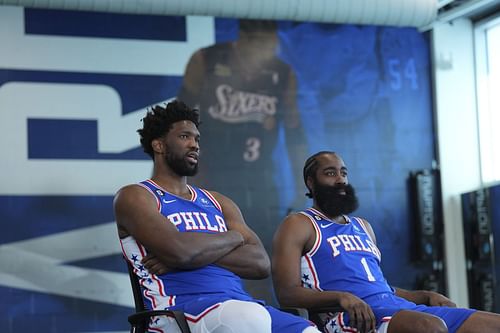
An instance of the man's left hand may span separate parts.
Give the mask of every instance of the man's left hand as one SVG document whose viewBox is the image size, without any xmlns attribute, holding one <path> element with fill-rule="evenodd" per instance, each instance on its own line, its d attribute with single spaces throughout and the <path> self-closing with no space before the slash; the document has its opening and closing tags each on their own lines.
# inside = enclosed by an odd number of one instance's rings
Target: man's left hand
<svg viewBox="0 0 500 333">
<path fill-rule="evenodd" d="M 456 304 L 446 297 L 445 296 L 435 292 L 429 292 L 429 305 L 432 306 L 441 306 L 456 307 Z"/>
</svg>

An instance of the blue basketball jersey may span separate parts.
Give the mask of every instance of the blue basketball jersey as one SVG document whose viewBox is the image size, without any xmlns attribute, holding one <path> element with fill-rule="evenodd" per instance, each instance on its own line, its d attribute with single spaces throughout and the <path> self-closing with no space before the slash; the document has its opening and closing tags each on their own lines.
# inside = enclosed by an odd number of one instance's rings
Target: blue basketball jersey
<svg viewBox="0 0 500 333">
<path fill-rule="evenodd" d="M 381 254 L 361 219 L 356 217 L 344 216 L 347 224 L 340 224 L 328 218 L 313 207 L 299 213 L 306 216 L 313 226 L 315 231 L 316 237 L 313 247 L 301 257 L 301 277 L 303 286 L 320 291 L 325 290 L 331 290 L 349 292 L 363 299 L 372 309 L 376 317 L 377 327 L 386 322 L 397 312 L 405 309 L 429 313 L 438 316 L 444 320 L 450 332 L 456 332 L 461 325 L 474 311 L 469 309 L 418 305 L 395 295 L 394 289 L 390 287 L 384 277 L 380 267 Z M 327 324 L 326 332 L 354 332 L 354 328 L 350 326 L 350 319 L 347 312 L 339 312 Z"/>
<path fill-rule="evenodd" d="M 369 234 L 361 219 L 355 217 L 345 216 L 347 224 L 340 224 L 330 219 L 314 208 L 299 212 L 306 216 L 314 228 L 316 237 L 313 247 L 301 257 L 301 277 L 303 286 L 320 291 L 325 290 L 332 290 L 349 292 L 362 298 L 381 293 L 393 292 L 383 275 L 380 266 L 381 254 L 374 241 Z"/>
<path fill-rule="evenodd" d="M 179 308 L 186 310 L 183 305 L 204 294 L 219 295 L 233 299 L 250 300 L 250 296 L 243 290 L 241 278 L 228 270 L 216 265 L 209 265 L 195 269 L 171 271 L 162 275 L 150 274 L 141 263 L 141 259 L 147 254 L 147 249 L 132 237 L 132 235 L 120 240 L 124 255 L 134 267 L 135 273 L 139 276 L 146 304 L 152 309 L 175 309 Z M 166 191 L 150 180 L 138 183 L 153 194 L 156 199 L 159 212 L 167 218 L 165 223 L 172 223 L 181 232 L 221 233 L 227 231 L 221 208 L 218 202 L 208 191 L 188 185 L 191 193 L 191 199 L 181 198 Z"/>
</svg>

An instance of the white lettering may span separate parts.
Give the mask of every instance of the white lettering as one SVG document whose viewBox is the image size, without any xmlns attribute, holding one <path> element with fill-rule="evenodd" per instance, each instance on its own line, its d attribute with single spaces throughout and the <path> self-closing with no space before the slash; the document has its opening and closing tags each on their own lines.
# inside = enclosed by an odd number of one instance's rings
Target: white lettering
<svg viewBox="0 0 500 333">
<path fill-rule="evenodd" d="M 208 230 L 217 232 L 218 230 L 217 226 L 211 224 L 208 218 L 206 213 L 200 213 L 200 214 L 204 221 L 206 225 Z"/>
<path fill-rule="evenodd" d="M 355 237 L 356 236 L 350 235 L 347 236 L 351 239 L 352 242 L 355 246 L 357 251 L 363 250 L 363 248 L 359 246 L 359 245 Z M 357 240 L 360 241 L 360 239 Z"/>
<path fill-rule="evenodd" d="M 354 237 L 358 240 L 362 247 L 362 250 L 368 252 L 372 252 L 370 248 L 366 247 L 366 246 L 362 240 L 359 235 L 355 235 Z"/>
<path fill-rule="evenodd" d="M 135 111 L 124 114 L 121 97 L 112 86 L 85 83 L 15 82 L 11 81 L 0 86 L 0 132 L 13 140 L 0 140 L 0 155 L 10 157 L 2 163 L 2 172 L 0 176 L 0 195 L 114 195 L 119 187 L 131 182 L 142 180 L 150 168 L 151 160 L 102 160 L 65 158 L 59 159 L 28 159 L 28 119 L 69 119 L 97 121 L 97 149 L 99 153 L 121 153 L 140 146 L 137 138 L 133 135 L 150 102 L 158 105 L 161 101 L 147 101 Z M 39 81 L 40 71 L 50 71 L 80 73 L 114 73 L 134 75 L 182 75 L 191 54 L 201 47 L 213 44 L 215 38 L 214 17 L 186 16 L 186 41 L 153 41 L 125 39 L 38 35 L 25 33 L 24 11 L 22 7 L 0 6 L 0 45 L 4 46 L 0 53 L 0 68 L 26 71 L 26 81 L 33 75 L 33 81 Z M 168 61 L 158 58 L 156 54 L 169 54 Z M 74 178 L 79 175 L 71 185 L 65 180 Z M 32 107 L 32 100 L 37 100 L 37 108 Z M 113 174 L 113 177 L 100 177 L 105 174 Z"/>
<path fill-rule="evenodd" d="M 332 248 L 333 252 L 333 257 L 339 256 L 340 252 L 339 248 L 341 245 L 345 252 L 358 251 L 366 252 L 371 253 L 380 259 L 381 254 L 375 244 L 368 239 L 362 239 L 359 235 L 339 234 L 326 239 Z"/>
<path fill-rule="evenodd" d="M 108 38 L 76 37 L 66 37 L 31 34 L 26 34 L 24 26 L 24 10 L 20 7 L 8 7 L 2 6 L 0 13 L 0 45 L 6 45 L 10 47 L 3 47 L 0 59 L 0 67 L 6 68 L 77 72 L 164 75 L 182 75 L 191 54 L 201 47 L 213 44 L 215 40 L 214 18 L 203 16 L 186 16 L 186 41 L 160 41 L 130 40 Z M 168 62 L 155 55 L 159 54 L 169 54 Z M 37 54 L 37 57 L 29 57 L 28 54 Z"/>
<path fill-rule="evenodd" d="M 356 249 L 351 242 L 349 238 L 349 235 L 338 235 L 339 238 L 344 246 L 345 251 L 352 251 L 356 250 Z"/>
<path fill-rule="evenodd" d="M 195 217 L 198 222 L 199 228 L 201 230 L 206 230 L 206 227 L 203 223 L 200 217 L 200 212 L 192 212 L 192 213 Z"/>
<path fill-rule="evenodd" d="M 333 250 L 333 257 L 335 257 L 339 255 L 340 253 L 340 251 L 336 248 L 341 245 L 340 241 L 337 236 L 333 236 L 327 239 L 327 240 L 330 244 Z"/>
<path fill-rule="evenodd" d="M 180 212 L 185 224 L 185 229 L 188 230 L 199 230 L 199 228 L 194 219 L 192 215 L 192 212 Z"/>
<path fill-rule="evenodd" d="M 381 255 L 380 251 L 378 249 L 375 244 L 374 244 L 369 240 L 367 239 L 366 241 L 371 250 L 372 253 L 380 259 Z"/>
<path fill-rule="evenodd" d="M 186 231 L 201 230 L 208 230 L 214 232 L 221 232 L 228 231 L 223 217 L 216 215 L 214 216 L 217 223 L 215 224 L 211 222 L 207 214 L 203 212 L 177 212 L 169 215 L 167 217 L 175 226 L 179 226 L 180 224 L 184 223 Z"/>
<path fill-rule="evenodd" d="M 227 228 L 224 220 L 221 216 L 217 215 L 215 215 L 216 220 L 219 226 L 219 231 L 222 232 L 227 231 Z"/>
<path fill-rule="evenodd" d="M 172 223 L 176 226 L 180 225 L 182 221 L 179 213 L 174 213 L 167 216 L 167 217 L 170 221 Z"/>
<path fill-rule="evenodd" d="M 210 114 L 213 118 L 232 123 L 245 122 L 251 121 L 258 122 L 263 122 L 267 117 L 275 115 L 277 110 L 277 97 L 235 90 L 231 86 L 225 85 L 221 85 L 216 89 L 216 93 L 218 104 L 214 106 L 210 106 L 208 110 Z"/>
</svg>

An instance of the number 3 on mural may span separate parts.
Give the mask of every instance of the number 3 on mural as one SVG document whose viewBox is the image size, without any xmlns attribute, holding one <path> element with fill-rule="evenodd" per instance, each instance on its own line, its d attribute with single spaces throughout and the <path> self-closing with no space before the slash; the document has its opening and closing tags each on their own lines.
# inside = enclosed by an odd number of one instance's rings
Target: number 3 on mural
<svg viewBox="0 0 500 333">
<path fill-rule="evenodd" d="M 361 263 L 367 275 L 368 281 L 375 281 L 375 279 L 373 275 L 370 270 L 366 260 L 367 259 L 363 257 L 361 260 Z"/>
<path fill-rule="evenodd" d="M 248 162 L 253 162 L 260 158 L 260 149 L 261 143 L 260 139 L 253 137 L 251 137 L 246 140 L 246 150 L 244 151 L 243 156 L 244 160 Z"/>
</svg>

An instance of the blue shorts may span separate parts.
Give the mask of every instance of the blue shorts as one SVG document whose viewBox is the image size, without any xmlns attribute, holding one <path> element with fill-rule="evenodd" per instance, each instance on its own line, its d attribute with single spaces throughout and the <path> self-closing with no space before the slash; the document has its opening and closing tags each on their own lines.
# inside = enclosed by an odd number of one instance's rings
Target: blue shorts
<svg viewBox="0 0 500 333">
<path fill-rule="evenodd" d="M 466 319 L 476 311 L 472 309 L 445 307 L 435 306 L 417 305 L 391 293 L 382 293 L 365 298 L 364 301 L 370 305 L 376 317 L 378 327 L 385 321 L 384 318 L 390 317 L 402 310 L 409 310 L 431 314 L 441 318 L 446 323 L 449 333 L 455 333 Z M 349 321 L 348 313 L 343 312 L 343 321 L 348 325 Z"/>
<path fill-rule="evenodd" d="M 281 333 L 285 332 L 296 333 L 302 333 L 306 328 L 311 326 L 315 326 L 313 323 L 301 317 L 285 312 L 279 310 L 273 307 L 269 306 L 265 306 L 269 313 L 272 319 L 272 333 Z"/>
<path fill-rule="evenodd" d="M 313 323 L 301 317 L 285 312 L 279 310 L 271 306 L 265 305 L 263 301 L 255 300 L 247 295 L 205 294 L 198 294 L 196 295 L 190 295 L 178 296 L 176 300 L 177 305 L 169 308 L 172 310 L 181 310 L 189 316 L 201 317 L 222 302 L 230 300 L 237 300 L 253 302 L 260 304 L 265 307 L 271 316 L 273 333 L 281 333 L 285 332 L 290 333 L 302 333 L 304 329 L 310 326 L 315 326 Z"/>
</svg>

